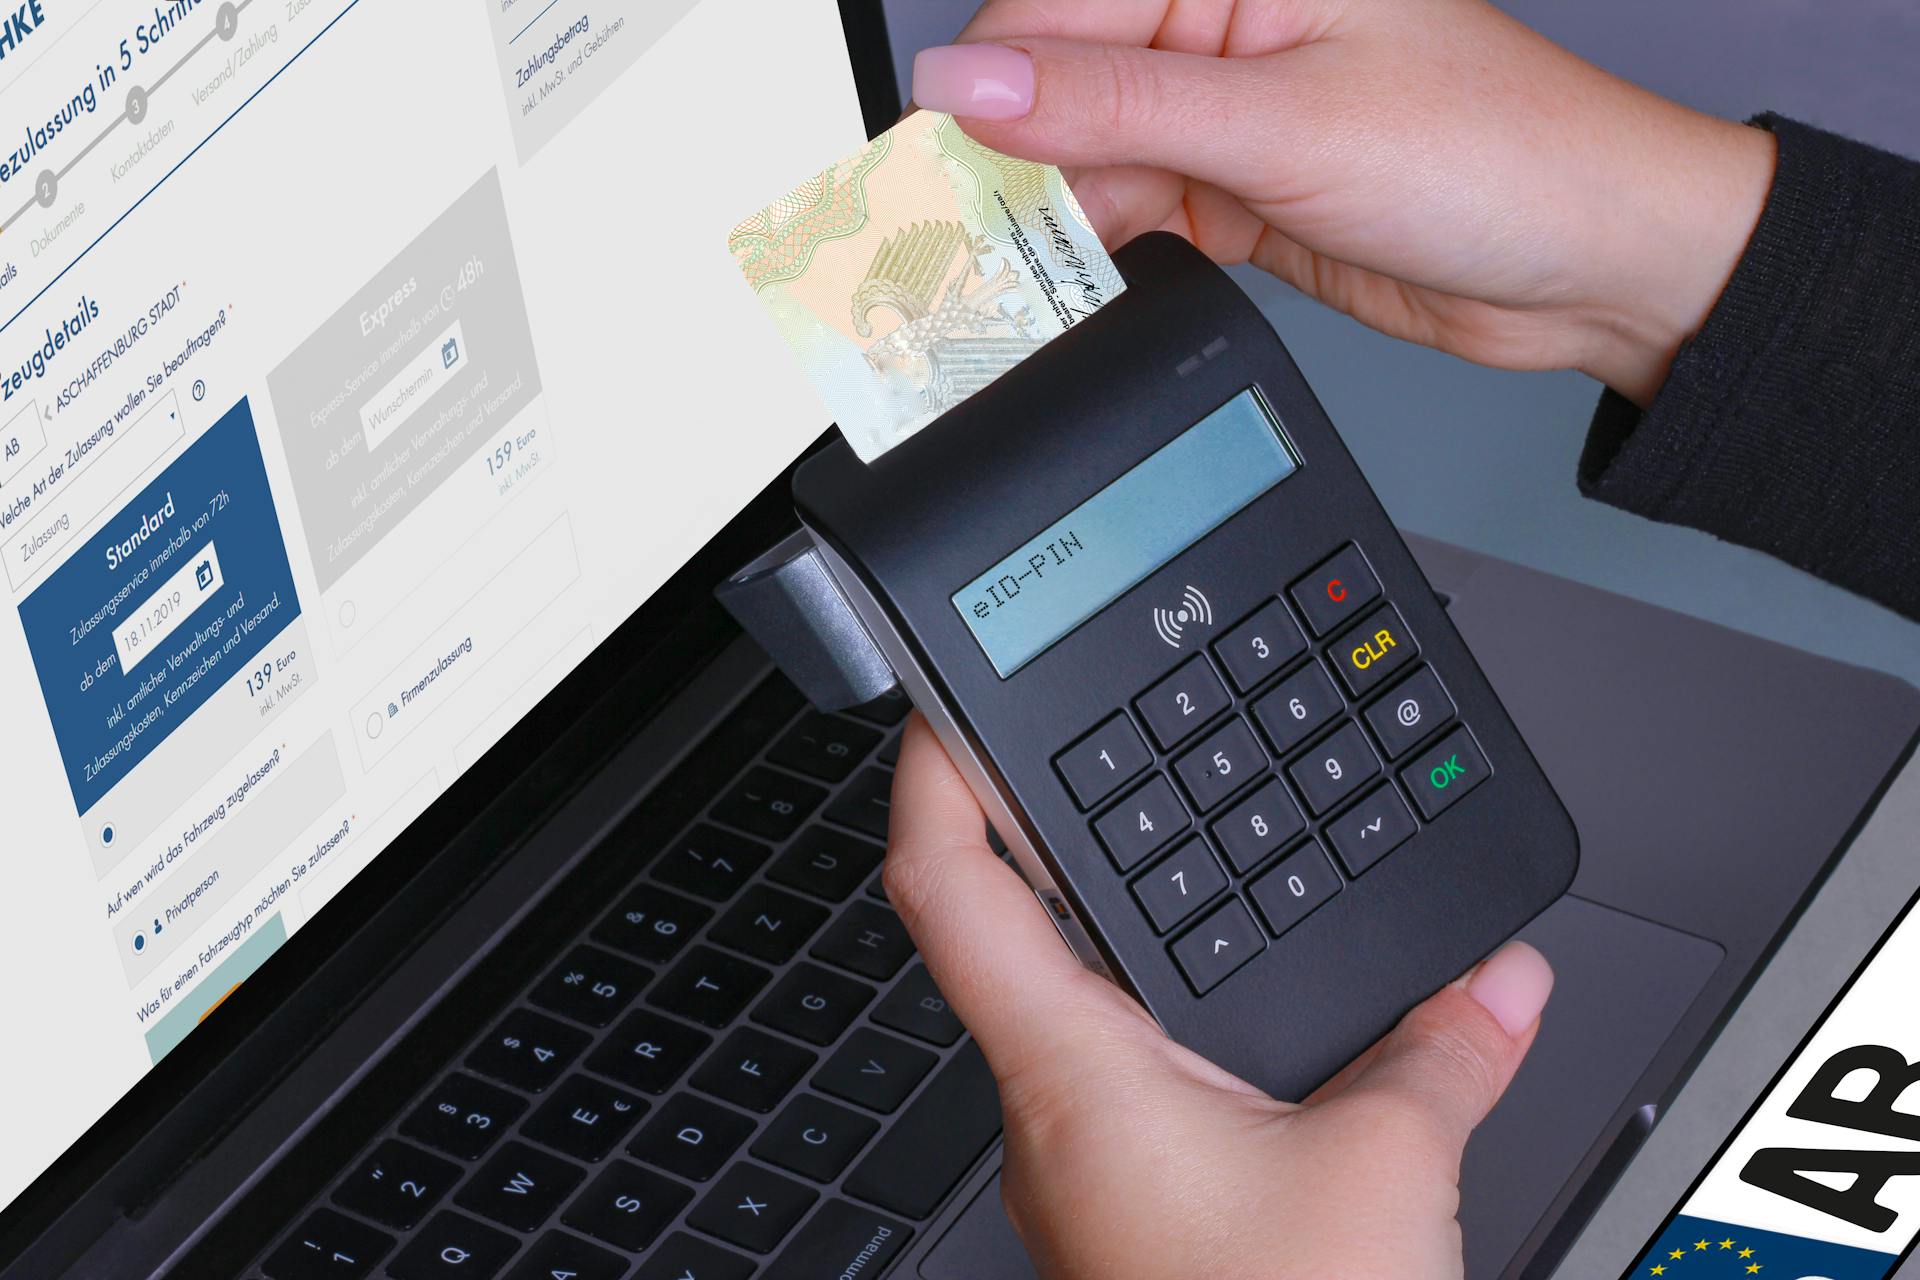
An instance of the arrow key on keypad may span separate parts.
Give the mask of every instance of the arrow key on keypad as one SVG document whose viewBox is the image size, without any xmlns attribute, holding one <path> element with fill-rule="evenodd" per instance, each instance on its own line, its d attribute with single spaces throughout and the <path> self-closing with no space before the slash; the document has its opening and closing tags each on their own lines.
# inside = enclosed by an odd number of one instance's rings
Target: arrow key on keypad
<svg viewBox="0 0 1920 1280">
<path fill-rule="evenodd" d="M 1194 929 L 1172 944 L 1171 953 L 1198 995 L 1203 995 L 1264 949 L 1265 939 L 1246 907 L 1231 897 L 1211 913 Z"/>
</svg>

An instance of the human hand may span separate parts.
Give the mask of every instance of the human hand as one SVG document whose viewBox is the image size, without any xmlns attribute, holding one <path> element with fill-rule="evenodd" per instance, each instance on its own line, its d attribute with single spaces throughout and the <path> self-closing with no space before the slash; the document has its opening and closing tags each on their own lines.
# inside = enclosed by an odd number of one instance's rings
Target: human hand
<svg viewBox="0 0 1920 1280">
<path fill-rule="evenodd" d="M 989 0 L 954 46 L 923 51 L 915 63 L 914 101 L 959 116 L 974 137 L 1011 154 L 1059 164 L 1108 245 L 1163 226 L 1186 236 L 1221 263 L 1250 261 L 1374 328 L 1487 364 L 1516 369 L 1580 368 L 1644 406 L 1661 385 L 1678 345 L 1701 327 L 1752 233 L 1773 177 L 1772 135 L 1690 110 L 1600 71 L 1480 0 Z"/>
<path fill-rule="evenodd" d="M 1009 1214 L 1041 1272 L 1052 1280 L 1156 1280 L 1183 1275 L 1270 1280 L 1457 1280 L 1464 1274 L 1456 1215 L 1458 1163 L 1468 1134 L 1501 1095 L 1535 1036 L 1553 976 L 1542 956 L 1515 942 L 1411 1012 L 1394 1031 L 1301 1106 L 1276 1100 L 1171 1041 L 1132 998 L 1080 966 L 1060 940 L 1033 892 L 988 848 L 981 810 L 918 713 L 907 722 L 895 780 L 885 885 L 942 993 L 975 1037 L 998 1081 L 1006 1125 L 1002 1192 Z"/>
</svg>

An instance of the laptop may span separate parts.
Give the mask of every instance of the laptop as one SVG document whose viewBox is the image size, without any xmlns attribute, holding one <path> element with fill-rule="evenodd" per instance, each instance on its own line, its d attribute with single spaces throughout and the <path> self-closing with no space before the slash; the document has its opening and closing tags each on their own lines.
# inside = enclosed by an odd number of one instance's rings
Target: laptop
<svg viewBox="0 0 1920 1280">
<path fill-rule="evenodd" d="M 813 711 L 712 602 L 712 587 L 794 526 L 786 473 L 819 434 L 818 408 L 723 252 L 724 223 L 898 116 L 880 7 L 857 0 L 678 0 L 611 16 L 513 0 L 447 14 L 394 0 L 33 10 L 0 45 L 6 232 L 0 233 L 0 496 L 10 608 L 0 612 L 0 761 L 9 831 L 0 865 L 0 945 L 10 1052 L 0 1056 L 0 1277 L 318 1277 L 1018 1277 L 1032 1274 L 997 1200 L 998 1104 L 981 1056 L 927 977 L 878 882 L 903 699 L 893 694 L 842 716 Z M 1470 1275 L 1545 1275 L 1920 734 L 1920 708 L 1906 686 L 1457 549 L 1414 540 L 1417 555 L 1582 827 L 1586 854 L 1574 892 L 1528 930 L 1560 967 L 1561 990 L 1532 1062 L 1470 1150 L 1463 1183 Z M 1805 763 L 1798 789 L 1760 771 L 1788 727 Z"/>
</svg>

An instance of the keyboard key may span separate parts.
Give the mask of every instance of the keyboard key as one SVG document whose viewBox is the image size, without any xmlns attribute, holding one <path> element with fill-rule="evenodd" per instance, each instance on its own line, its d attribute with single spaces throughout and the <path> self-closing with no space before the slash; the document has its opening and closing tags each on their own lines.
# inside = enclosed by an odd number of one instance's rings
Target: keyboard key
<svg viewBox="0 0 1920 1280">
<path fill-rule="evenodd" d="M 519 1246 L 515 1237 L 457 1213 L 443 1212 L 435 1215 L 411 1240 L 388 1267 L 386 1274 L 396 1280 L 483 1280 L 497 1275 Z"/>
<path fill-rule="evenodd" d="M 1196 655 L 1177 667 L 1135 700 L 1136 709 L 1161 747 L 1168 748 L 1196 732 L 1210 719 L 1228 706 L 1230 696 L 1203 656 Z"/>
<path fill-rule="evenodd" d="M 619 1280 L 627 1274 L 629 1263 L 625 1258 L 562 1231 L 549 1231 L 541 1236 L 531 1249 L 507 1275 L 507 1280 Z"/>
<path fill-rule="evenodd" d="M 1398 758 L 1453 720 L 1456 713 L 1455 705 L 1430 667 L 1421 667 L 1368 708 L 1365 717 L 1391 760 Z"/>
<path fill-rule="evenodd" d="M 964 1028 L 934 984 L 923 965 L 915 964 L 874 1009 L 871 1020 L 881 1025 L 941 1047 L 952 1046 L 964 1032 Z"/>
<path fill-rule="evenodd" d="M 767 874 L 769 880 L 832 902 L 844 901 L 880 866 L 884 856 L 884 848 L 829 827 L 815 825 L 807 828 L 769 868 Z"/>
<path fill-rule="evenodd" d="M 879 1122 L 805 1092 L 790 1101 L 751 1148 L 751 1154 L 762 1161 L 819 1182 L 830 1182 L 838 1176 L 879 1129 Z"/>
<path fill-rule="evenodd" d="M 1310 842 L 1300 850 L 1291 854 L 1248 888 L 1274 936 L 1280 936 L 1340 891 L 1341 881 L 1317 844 Z"/>
<path fill-rule="evenodd" d="M 746 1280 L 753 1275 L 755 1264 L 718 1246 L 684 1233 L 676 1233 L 665 1240 L 645 1261 L 634 1280 Z M 775 1272 L 774 1275 L 802 1273 Z"/>
<path fill-rule="evenodd" d="M 691 1078 L 693 1087 L 748 1110 L 764 1114 L 770 1112 L 814 1066 L 818 1057 L 810 1052 L 752 1028 L 736 1028 Z"/>
<path fill-rule="evenodd" d="M 1363 696 L 1416 658 L 1417 649 L 1393 605 L 1389 604 L 1377 609 L 1351 631 L 1329 645 L 1328 657 L 1355 698 Z"/>
<path fill-rule="evenodd" d="M 1206 812 L 1266 770 L 1269 759 L 1244 721 L 1235 718 L 1212 734 L 1184 756 L 1174 761 L 1174 769 L 1199 811 Z"/>
<path fill-rule="evenodd" d="M 1251 705 L 1251 710 L 1277 755 L 1284 755 L 1340 713 L 1344 705 L 1340 695 L 1318 663 L 1309 663 Z"/>
<path fill-rule="evenodd" d="M 1214 646 L 1214 651 L 1237 688 L 1244 693 L 1306 650 L 1306 641 L 1281 602 L 1273 599 L 1235 627 Z"/>
<path fill-rule="evenodd" d="M 846 968 L 867 977 L 882 981 L 892 978 L 914 954 L 913 942 L 900 918 L 889 908 L 866 902 L 856 902 L 845 909 L 810 952 L 812 956 Z"/>
<path fill-rule="evenodd" d="M 1290 588 L 1290 594 L 1317 634 L 1325 635 L 1380 595 L 1379 583 L 1357 547 L 1350 544 L 1329 558 Z"/>
<path fill-rule="evenodd" d="M 708 940 L 733 948 L 768 963 L 779 964 L 791 959 L 831 914 L 827 908 L 766 885 L 754 885 L 743 894 L 711 930 Z"/>
<path fill-rule="evenodd" d="M 393 1237 L 328 1208 L 313 1211 L 263 1262 L 263 1270 L 270 1280 L 356 1280 L 371 1274 L 374 1266 L 393 1247 Z"/>
<path fill-rule="evenodd" d="M 649 1012 L 641 1011 L 628 1014 L 587 1059 L 587 1069 L 646 1093 L 658 1095 L 673 1085 L 712 1041 L 712 1036 Z"/>
<path fill-rule="evenodd" d="M 711 908 L 653 885 L 642 885 L 631 893 L 603 919 L 593 933 L 594 940 L 636 958 L 657 964 L 664 964 L 672 960 L 713 913 Z"/>
<path fill-rule="evenodd" d="M 881 764 L 892 767 L 897 765 L 901 749 L 902 733 L 895 732 L 889 734 L 875 759 Z"/>
<path fill-rule="evenodd" d="M 1150 781 L 1126 797 L 1116 806 L 1094 822 L 1094 829 L 1117 869 L 1123 873 L 1132 869 L 1191 825 L 1191 818 L 1165 776 L 1155 775 Z"/>
<path fill-rule="evenodd" d="M 855 1030 L 812 1079 L 813 1088 L 883 1113 L 895 1111 L 938 1061 L 937 1055 L 866 1026 Z"/>
<path fill-rule="evenodd" d="M 1133 892 L 1156 932 L 1164 933 L 1195 912 L 1205 903 L 1227 887 L 1228 881 L 1203 839 L 1194 836 L 1176 849 L 1174 853 L 1133 883 Z"/>
<path fill-rule="evenodd" d="M 729 1025 L 771 976 L 768 970 L 704 945 L 692 948 L 656 985 L 649 998 L 655 1006 L 711 1027 L 720 1028 Z"/>
<path fill-rule="evenodd" d="M 846 713 L 883 728 L 888 728 L 900 723 L 912 708 L 912 704 L 902 689 L 897 686 L 870 702 L 848 710 Z"/>
<path fill-rule="evenodd" d="M 595 1028 L 607 1026 L 629 1004 L 652 976 L 650 970 L 597 947 L 577 947 L 530 992 L 529 1002 Z"/>
<path fill-rule="evenodd" d="M 1378 774 L 1380 764 L 1355 723 L 1349 722 L 1317 744 L 1286 770 L 1304 797 L 1310 812 L 1316 815 L 1324 813 Z"/>
<path fill-rule="evenodd" d="M 688 1216 L 689 1225 L 756 1253 L 766 1254 L 775 1248 L 818 1198 L 817 1190 L 755 1165 L 741 1163 L 729 1169 Z"/>
<path fill-rule="evenodd" d="M 981 1051 L 971 1041 L 935 1074 L 920 1094 L 845 1179 L 845 1192 L 909 1218 L 928 1218 L 1001 1133 L 1001 1112 L 996 1086 Z"/>
<path fill-rule="evenodd" d="M 1054 758 L 1054 764 L 1081 809 L 1092 808 L 1151 763 L 1151 754 L 1124 713 L 1107 719 L 1079 742 Z"/>
<path fill-rule="evenodd" d="M 514 1009 L 468 1056 L 465 1063 L 474 1070 L 527 1092 L 541 1092 L 551 1085 L 592 1040 L 588 1033 L 527 1009 Z"/>
<path fill-rule="evenodd" d="M 1326 834 L 1350 875 L 1358 876 L 1416 832 L 1415 822 L 1391 785 L 1379 787 L 1327 827 Z"/>
<path fill-rule="evenodd" d="M 577 1166 L 515 1140 L 504 1145 L 478 1169 L 455 1198 L 456 1205 L 518 1231 L 531 1231 L 543 1226 L 585 1176 Z"/>
<path fill-rule="evenodd" d="M 1212 831 L 1230 866 L 1237 872 L 1245 873 L 1302 833 L 1307 825 L 1297 806 L 1279 779 L 1270 779 L 1213 825 Z"/>
<path fill-rule="evenodd" d="M 1196 927 L 1172 945 L 1171 954 L 1197 993 L 1203 995 L 1264 949 L 1265 941 L 1245 906 L 1231 898 L 1219 906 Z"/>
<path fill-rule="evenodd" d="M 456 1164 L 399 1141 L 389 1140 L 381 1142 L 334 1191 L 333 1199 L 343 1207 L 401 1232 L 415 1226 L 460 1177 L 461 1171 Z"/>
<path fill-rule="evenodd" d="M 886 840 L 889 828 L 892 775 L 888 770 L 872 767 L 863 770 L 845 787 L 823 814 L 828 820 L 849 827 L 882 842 Z"/>
<path fill-rule="evenodd" d="M 667 1100 L 641 1130 L 629 1147 L 627 1152 L 653 1166 L 696 1181 L 705 1181 L 715 1175 L 755 1128 L 753 1120 L 691 1093 L 678 1093 Z"/>
<path fill-rule="evenodd" d="M 691 1190 L 657 1172 L 623 1160 L 615 1160 L 595 1177 L 560 1216 L 562 1224 L 631 1253 L 645 1249 L 694 1197 Z"/>
<path fill-rule="evenodd" d="M 720 821 L 767 840 L 781 841 L 789 837 L 826 798 L 828 791 L 814 784 L 768 768 L 755 767 L 713 807 L 713 816 Z"/>
<path fill-rule="evenodd" d="M 1463 726 L 1450 733 L 1402 773 L 1402 780 L 1427 820 L 1433 819 L 1490 776 L 1490 767 L 1469 733 Z"/>
<path fill-rule="evenodd" d="M 832 1044 L 874 998 L 874 988 L 813 964 L 802 963 L 783 976 L 753 1010 L 752 1020 L 813 1044 Z"/>
<path fill-rule="evenodd" d="M 812 1216 L 773 1262 L 767 1275 L 774 1277 L 843 1277 L 860 1274 L 882 1275 L 914 1235 L 912 1229 L 903 1223 L 838 1199 L 831 1199 Z"/>
<path fill-rule="evenodd" d="M 462 1160 L 471 1161 L 484 1154 L 526 1108 L 526 1102 L 518 1096 L 462 1073 L 454 1073 L 437 1082 L 399 1129 L 402 1134 Z"/>
<path fill-rule="evenodd" d="M 521 1128 L 522 1136 L 580 1160 L 600 1161 L 646 1113 L 648 1104 L 633 1094 L 596 1079 L 576 1074 L 562 1082 Z"/>
<path fill-rule="evenodd" d="M 882 734 L 879 730 L 841 717 L 819 712 L 810 712 L 768 751 L 768 760 L 783 767 L 829 783 L 841 782 L 881 742 Z"/>
<path fill-rule="evenodd" d="M 664 883 L 716 902 L 726 901 L 739 891 L 769 855 L 767 847 L 737 834 L 704 824 L 696 827 L 664 854 L 654 868 L 654 875 Z"/>
</svg>

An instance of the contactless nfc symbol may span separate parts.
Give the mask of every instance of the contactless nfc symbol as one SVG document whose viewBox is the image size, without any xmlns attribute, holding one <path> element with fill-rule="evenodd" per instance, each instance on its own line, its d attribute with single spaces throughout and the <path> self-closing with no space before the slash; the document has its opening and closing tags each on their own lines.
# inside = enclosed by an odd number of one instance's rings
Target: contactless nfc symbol
<svg viewBox="0 0 1920 1280">
<path fill-rule="evenodd" d="M 1153 612 L 1154 627 L 1161 639 L 1171 647 L 1181 648 L 1185 627 L 1196 622 L 1204 627 L 1213 624 L 1213 612 L 1209 601 L 1197 587 L 1187 585 L 1181 603 L 1177 609 L 1155 608 Z"/>
</svg>

